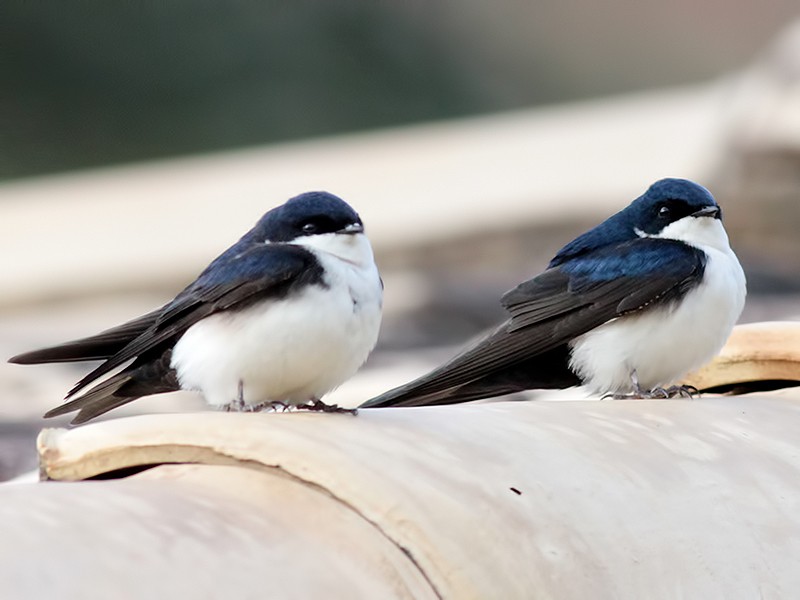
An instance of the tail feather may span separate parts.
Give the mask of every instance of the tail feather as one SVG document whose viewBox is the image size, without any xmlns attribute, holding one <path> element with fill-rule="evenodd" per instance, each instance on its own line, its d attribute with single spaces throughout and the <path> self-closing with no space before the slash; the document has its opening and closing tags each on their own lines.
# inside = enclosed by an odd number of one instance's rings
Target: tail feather
<svg viewBox="0 0 800 600">
<path fill-rule="evenodd" d="M 421 406 L 446 405 L 473 401 L 520 392 L 527 388 L 516 385 L 488 385 L 479 381 L 473 383 L 448 389 L 443 391 L 426 394 L 416 393 L 416 386 L 408 385 L 396 388 L 369 400 L 362 404 L 359 408 L 406 407 Z"/>
<path fill-rule="evenodd" d="M 65 403 L 45 413 L 44 417 L 49 418 L 59 416 L 73 412 L 79 411 L 70 423 L 74 424 L 80 424 L 111 410 L 139 398 L 139 395 L 118 394 L 131 380 L 131 374 L 127 372 L 122 372 L 95 386 L 81 396 Z"/>
<path fill-rule="evenodd" d="M 71 424 L 80 424 L 146 395 L 175 391 L 181 388 L 176 373 L 171 366 L 171 350 L 166 350 L 157 360 L 148 355 L 140 358 L 128 367 L 91 388 L 80 396 L 69 401 L 47 412 L 43 417 L 48 418 L 78 411 Z"/>
<path fill-rule="evenodd" d="M 469 394 L 465 396 L 459 395 L 457 389 L 425 395 L 418 395 L 414 394 L 413 389 L 408 389 L 401 387 L 382 394 L 363 403 L 359 408 L 409 407 L 415 406 L 438 405 L 452 404 L 481 399 L 486 396 Z"/>
<path fill-rule="evenodd" d="M 569 349 L 567 345 L 562 345 L 528 359 L 515 363 L 502 365 L 494 370 L 474 378 L 464 378 L 447 387 L 440 386 L 441 381 L 447 381 L 448 365 L 455 363 L 456 359 L 413 381 L 388 391 L 365 402 L 359 408 L 405 407 L 455 404 L 506 395 L 533 389 L 562 389 L 580 385 L 581 381 L 569 367 Z"/>
<path fill-rule="evenodd" d="M 110 358 L 154 324 L 162 309 L 160 308 L 147 314 L 116 327 L 107 330 L 93 336 L 46 348 L 20 354 L 10 358 L 8 362 L 18 364 L 33 364 L 103 360 Z"/>
</svg>

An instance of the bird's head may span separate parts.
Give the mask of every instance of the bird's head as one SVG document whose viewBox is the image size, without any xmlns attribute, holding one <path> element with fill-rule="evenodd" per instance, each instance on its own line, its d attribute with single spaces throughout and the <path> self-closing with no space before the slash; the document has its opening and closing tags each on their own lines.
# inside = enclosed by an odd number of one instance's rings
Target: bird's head
<svg viewBox="0 0 800 600">
<path fill-rule="evenodd" d="M 248 235 L 250 242 L 263 243 L 291 243 L 326 252 L 354 262 L 372 259 L 371 249 L 364 233 L 364 226 L 357 212 L 343 200 L 327 192 L 315 191 L 301 194 L 292 198 L 282 205 L 267 212 Z"/>
<path fill-rule="evenodd" d="M 638 237 L 652 237 L 678 240 L 694 245 L 727 246 L 727 237 L 721 224 L 721 209 L 709 191 L 700 185 L 685 179 L 662 179 L 651 185 L 646 192 L 623 211 L 627 217 L 626 221 Z"/>
<path fill-rule="evenodd" d="M 708 190 L 700 185 L 686 179 L 666 178 L 653 183 L 646 192 L 625 208 L 607 219 L 602 223 L 577 238 L 562 248 L 550 263 L 551 268 L 571 258 L 608 245 L 621 243 L 643 237 L 674 239 L 695 246 L 710 246 L 723 251 L 728 250 L 728 239 L 721 222 L 721 209 Z"/>
</svg>

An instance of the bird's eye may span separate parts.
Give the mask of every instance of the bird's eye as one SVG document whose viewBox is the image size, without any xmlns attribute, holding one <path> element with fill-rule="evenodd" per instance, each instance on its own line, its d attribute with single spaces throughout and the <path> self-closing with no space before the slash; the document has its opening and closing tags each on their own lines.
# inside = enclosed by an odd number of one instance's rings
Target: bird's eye
<svg viewBox="0 0 800 600">
<path fill-rule="evenodd" d="M 303 233 L 310 234 L 314 234 L 317 230 L 317 226 L 314 222 L 311 222 L 304 224 L 301 229 L 302 229 Z"/>
<path fill-rule="evenodd" d="M 670 214 L 670 208 L 666 206 L 661 206 L 658 211 L 658 216 L 661 218 L 669 218 Z"/>
</svg>

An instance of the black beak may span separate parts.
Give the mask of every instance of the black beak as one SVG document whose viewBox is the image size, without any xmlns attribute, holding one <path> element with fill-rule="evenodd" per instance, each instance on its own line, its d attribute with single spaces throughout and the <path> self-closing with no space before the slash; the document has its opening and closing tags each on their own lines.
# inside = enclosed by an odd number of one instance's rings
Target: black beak
<svg viewBox="0 0 800 600">
<path fill-rule="evenodd" d="M 721 208 L 718 206 L 707 206 L 695 212 L 690 216 L 697 217 L 710 217 L 718 219 L 722 218 L 721 217 Z"/>
<path fill-rule="evenodd" d="M 338 233 L 347 234 L 358 234 L 364 232 L 364 228 L 362 223 L 351 223 L 346 226 L 338 231 Z"/>
</svg>

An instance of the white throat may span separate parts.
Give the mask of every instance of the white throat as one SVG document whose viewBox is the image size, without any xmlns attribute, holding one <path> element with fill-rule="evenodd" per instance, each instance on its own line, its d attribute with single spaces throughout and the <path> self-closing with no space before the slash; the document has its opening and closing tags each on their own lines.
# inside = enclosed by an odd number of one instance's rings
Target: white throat
<svg viewBox="0 0 800 600">
<path fill-rule="evenodd" d="M 291 243 L 309 249 L 327 253 L 346 262 L 359 266 L 367 266 L 372 265 L 374 261 L 373 252 L 368 238 L 362 233 L 353 234 L 327 233 L 318 235 L 306 236 L 296 239 Z"/>
<path fill-rule="evenodd" d="M 698 248 L 710 247 L 723 252 L 730 252 L 729 239 L 720 219 L 706 216 L 701 217 L 687 216 L 668 225 L 657 234 L 649 234 L 637 229 L 635 231 L 639 237 L 645 237 L 677 240 Z"/>
</svg>

